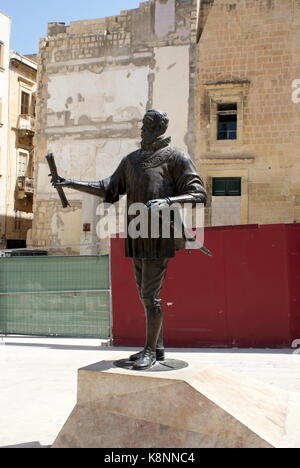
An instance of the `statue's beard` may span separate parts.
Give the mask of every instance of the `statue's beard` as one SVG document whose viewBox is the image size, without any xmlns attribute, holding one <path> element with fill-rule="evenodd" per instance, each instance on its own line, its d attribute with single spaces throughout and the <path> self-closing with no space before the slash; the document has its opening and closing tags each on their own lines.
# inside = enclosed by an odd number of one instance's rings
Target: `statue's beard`
<svg viewBox="0 0 300 468">
<path fill-rule="evenodd" d="M 158 138 L 162 136 L 162 135 L 155 134 L 141 131 L 142 144 L 144 144 L 149 145 L 155 142 Z"/>
</svg>

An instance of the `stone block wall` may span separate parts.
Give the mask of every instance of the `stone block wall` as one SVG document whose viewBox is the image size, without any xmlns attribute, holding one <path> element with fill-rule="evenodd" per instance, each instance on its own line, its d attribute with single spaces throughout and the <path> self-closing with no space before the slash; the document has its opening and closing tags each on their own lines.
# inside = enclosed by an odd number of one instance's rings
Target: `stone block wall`
<svg viewBox="0 0 300 468">
<path fill-rule="evenodd" d="M 243 186 L 240 223 L 288 223 L 300 221 L 300 153 L 300 103 L 292 102 L 293 81 L 300 78 L 300 2 L 295 0 L 215 0 L 209 3 L 210 9 L 198 44 L 198 100 L 196 108 L 197 132 L 197 163 L 208 184 L 213 177 L 241 177 Z M 216 141 L 216 104 L 224 102 L 238 102 L 238 138 L 234 141 Z M 211 224 L 212 210 L 210 205 L 207 210 L 207 224 Z"/>
</svg>

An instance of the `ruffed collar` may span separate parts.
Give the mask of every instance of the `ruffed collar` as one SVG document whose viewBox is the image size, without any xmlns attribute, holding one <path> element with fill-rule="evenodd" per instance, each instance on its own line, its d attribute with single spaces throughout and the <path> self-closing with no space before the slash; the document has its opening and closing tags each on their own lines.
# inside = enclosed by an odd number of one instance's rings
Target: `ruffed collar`
<svg viewBox="0 0 300 468">
<path fill-rule="evenodd" d="M 149 152 L 153 152 L 168 146 L 169 145 L 171 141 L 171 137 L 160 137 L 150 144 L 144 144 L 142 140 L 141 145 L 142 150 Z"/>
</svg>

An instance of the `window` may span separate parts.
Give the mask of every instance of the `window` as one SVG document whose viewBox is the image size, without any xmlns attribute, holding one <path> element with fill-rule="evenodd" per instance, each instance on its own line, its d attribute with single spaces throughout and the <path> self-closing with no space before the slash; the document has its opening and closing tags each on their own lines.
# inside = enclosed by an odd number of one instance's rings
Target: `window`
<svg viewBox="0 0 300 468">
<path fill-rule="evenodd" d="M 7 242 L 7 249 L 22 249 L 26 248 L 26 240 L 21 240 L 17 239 L 17 240 L 8 239 Z"/>
<path fill-rule="evenodd" d="M 28 154 L 27 152 L 19 151 L 18 154 L 18 159 L 17 176 L 20 177 L 25 177 L 27 173 L 28 159 Z"/>
<path fill-rule="evenodd" d="M 30 94 L 24 91 L 22 91 L 21 94 L 21 115 L 29 115 L 30 99 Z"/>
<path fill-rule="evenodd" d="M 208 83 L 204 85 L 205 91 L 204 105 L 203 108 L 205 112 L 203 118 L 207 123 L 208 151 L 214 153 L 218 151 L 221 147 L 228 150 L 228 156 L 231 152 L 233 146 L 237 146 L 244 143 L 244 111 L 250 86 L 249 80 L 240 80 L 242 81 L 226 82 L 228 81 L 220 82 Z"/>
<path fill-rule="evenodd" d="M 237 103 L 232 103 L 230 104 L 218 104 L 217 111 L 218 118 L 217 133 L 217 140 L 237 140 Z"/>
<path fill-rule="evenodd" d="M 241 178 L 237 177 L 233 177 L 229 178 L 230 177 L 221 178 L 217 177 L 219 178 L 213 178 L 213 184 L 212 191 L 213 196 L 241 196 Z"/>
</svg>

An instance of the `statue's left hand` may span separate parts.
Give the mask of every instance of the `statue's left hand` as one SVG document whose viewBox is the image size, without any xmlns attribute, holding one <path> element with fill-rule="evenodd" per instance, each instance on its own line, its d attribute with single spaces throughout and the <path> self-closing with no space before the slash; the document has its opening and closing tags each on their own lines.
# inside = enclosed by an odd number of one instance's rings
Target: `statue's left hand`
<svg viewBox="0 0 300 468">
<path fill-rule="evenodd" d="M 162 209 L 168 207 L 169 205 L 168 201 L 165 199 L 156 199 L 148 201 L 146 205 L 148 209 Z"/>
</svg>

